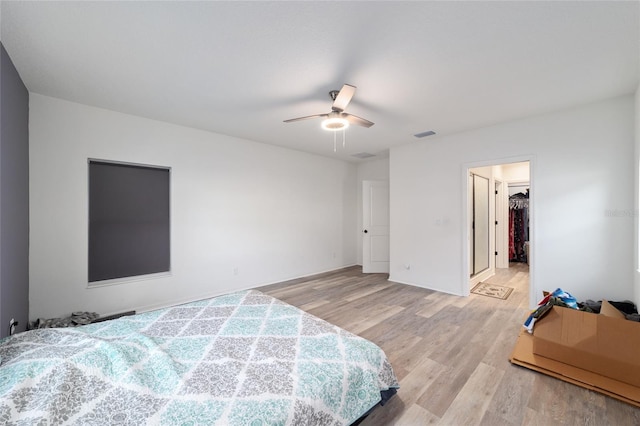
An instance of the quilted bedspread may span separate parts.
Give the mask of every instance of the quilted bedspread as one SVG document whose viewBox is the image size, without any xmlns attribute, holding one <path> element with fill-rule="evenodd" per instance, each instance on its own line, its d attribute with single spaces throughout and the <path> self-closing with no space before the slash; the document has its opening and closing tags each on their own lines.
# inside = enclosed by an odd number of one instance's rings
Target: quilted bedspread
<svg viewBox="0 0 640 426">
<path fill-rule="evenodd" d="M 380 401 L 380 391 L 398 387 L 397 380 L 385 355 L 376 345 L 287 304 L 257 291 L 244 291 L 197 302 L 75 328 L 34 330 L 12 336 L 0 341 L 0 425 L 101 425 L 117 424 L 140 425 L 342 425 L 352 423 Z"/>
</svg>

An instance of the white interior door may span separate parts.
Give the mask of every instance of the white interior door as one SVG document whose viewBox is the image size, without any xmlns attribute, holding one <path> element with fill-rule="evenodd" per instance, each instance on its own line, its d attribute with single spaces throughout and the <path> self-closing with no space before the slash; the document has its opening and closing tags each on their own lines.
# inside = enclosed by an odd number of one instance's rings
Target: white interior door
<svg viewBox="0 0 640 426">
<path fill-rule="evenodd" d="M 385 181 L 363 181 L 363 272 L 368 273 L 389 273 L 389 184 Z"/>
<path fill-rule="evenodd" d="M 495 268 L 509 268 L 508 253 L 508 193 L 507 184 L 499 180 L 495 180 L 496 189 L 495 206 L 495 219 L 496 223 L 495 230 Z"/>
<path fill-rule="evenodd" d="M 489 268 L 490 264 L 489 253 L 490 248 L 489 231 L 490 233 L 489 218 L 490 214 L 489 209 L 490 196 L 489 191 L 489 179 L 473 174 L 473 186 L 474 190 L 473 203 L 473 256 L 474 262 L 473 273 L 476 274 Z"/>
</svg>

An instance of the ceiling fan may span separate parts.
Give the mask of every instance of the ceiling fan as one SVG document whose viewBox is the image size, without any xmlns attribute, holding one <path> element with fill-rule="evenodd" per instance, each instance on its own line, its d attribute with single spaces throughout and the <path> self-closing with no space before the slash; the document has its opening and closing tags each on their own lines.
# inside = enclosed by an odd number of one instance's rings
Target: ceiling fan
<svg viewBox="0 0 640 426">
<path fill-rule="evenodd" d="M 287 123 L 316 118 L 323 118 L 322 127 L 327 130 L 334 131 L 346 129 L 351 124 L 357 125 L 368 128 L 375 124 L 370 121 L 345 112 L 345 110 L 355 93 L 356 87 L 348 84 L 344 84 L 341 90 L 333 90 L 328 93 L 333 102 L 330 112 L 323 114 L 318 114 L 290 119 L 283 121 Z"/>
</svg>

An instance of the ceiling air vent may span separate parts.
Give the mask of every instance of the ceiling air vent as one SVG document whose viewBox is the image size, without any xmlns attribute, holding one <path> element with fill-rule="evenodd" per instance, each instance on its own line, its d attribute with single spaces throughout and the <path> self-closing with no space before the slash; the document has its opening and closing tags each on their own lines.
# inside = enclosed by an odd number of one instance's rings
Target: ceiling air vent
<svg viewBox="0 0 640 426">
<path fill-rule="evenodd" d="M 370 153 L 364 152 L 359 152 L 361 153 L 354 154 L 351 156 L 362 159 L 373 157 L 376 155 Z"/>
<path fill-rule="evenodd" d="M 414 136 L 417 138 L 421 138 L 437 134 L 433 131 L 429 130 L 430 131 L 427 131 L 415 134 Z"/>
</svg>

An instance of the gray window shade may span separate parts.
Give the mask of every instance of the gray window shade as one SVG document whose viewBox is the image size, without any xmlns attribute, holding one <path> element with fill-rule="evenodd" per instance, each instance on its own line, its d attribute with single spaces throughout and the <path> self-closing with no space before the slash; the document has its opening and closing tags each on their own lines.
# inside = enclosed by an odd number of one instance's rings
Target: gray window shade
<svg viewBox="0 0 640 426">
<path fill-rule="evenodd" d="M 93 282 L 170 271 L 170 169 L 164 168 L 89 160 L 89 282 Z"/>
</svg>

